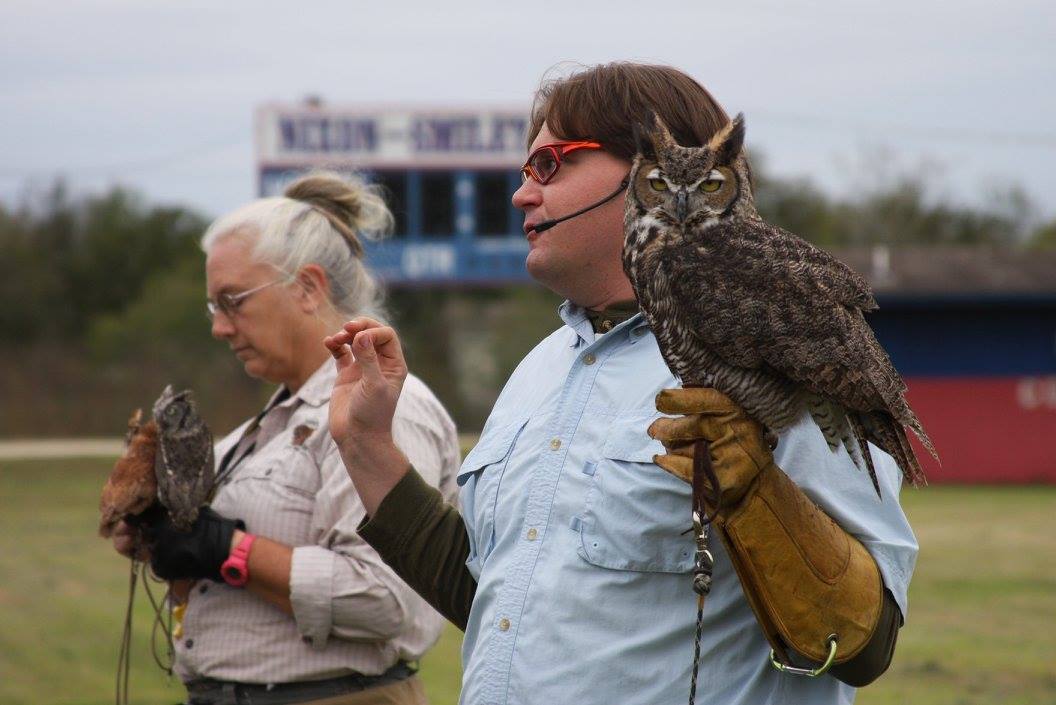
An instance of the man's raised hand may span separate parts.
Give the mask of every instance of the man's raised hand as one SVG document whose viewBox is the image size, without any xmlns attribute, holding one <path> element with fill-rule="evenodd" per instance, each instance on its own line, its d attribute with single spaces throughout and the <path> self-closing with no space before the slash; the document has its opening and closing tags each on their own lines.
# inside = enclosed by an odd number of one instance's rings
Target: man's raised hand
<svg viewBox="0 0 1056 705">
<path fill-rule="evenodd" d="M 392 423 L 397 403 L 408 372 L 397 333 L 391 328 L 365 316 L 345 323 L 341 330 L 322 341 L 336 360 L 338 373 L 331 399 L 329 412 L 330 430 L 340 450 L 347 469 L 368 512 L 372 513 L 383 498 L 407 471 L 409 463 L 393 442 Z"/>
</svg>

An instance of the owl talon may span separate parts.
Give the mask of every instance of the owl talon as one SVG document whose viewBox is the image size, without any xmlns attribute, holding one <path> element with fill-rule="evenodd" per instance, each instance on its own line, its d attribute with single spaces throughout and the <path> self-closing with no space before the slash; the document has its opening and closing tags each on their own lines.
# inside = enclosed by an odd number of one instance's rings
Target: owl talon
<svg viewBox="0 0 1056 705">
<path fill-rule="evenodd" d="M 776 449 L 778 445 L 779 441 L 779 436 L 773 431 L 767 428 L 764 434 L 764 438 L 770 450 L 772 451 Z"/>
</svg>

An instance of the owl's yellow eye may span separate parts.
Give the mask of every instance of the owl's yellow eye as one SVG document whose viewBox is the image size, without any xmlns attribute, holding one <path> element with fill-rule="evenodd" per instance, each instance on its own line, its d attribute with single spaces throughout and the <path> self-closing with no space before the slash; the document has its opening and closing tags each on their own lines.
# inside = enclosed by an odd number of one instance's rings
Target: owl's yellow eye
<svg viewBox="0 0 1056 705">
<path fill-rule="evenodd" d="M 707 193 L 712 193 L 718 191 L 721 187 L 724 181 L 716 179 L 709 179 L 702 182 L 699 187 L 700 190 Z"/>
<path fill-rule="evenodd" d="M 650 178 L 648 180 L 652 189 L 655 191 L 668 191 L 668 184 L 664 179 L 660 178 Z"/>
</svg>

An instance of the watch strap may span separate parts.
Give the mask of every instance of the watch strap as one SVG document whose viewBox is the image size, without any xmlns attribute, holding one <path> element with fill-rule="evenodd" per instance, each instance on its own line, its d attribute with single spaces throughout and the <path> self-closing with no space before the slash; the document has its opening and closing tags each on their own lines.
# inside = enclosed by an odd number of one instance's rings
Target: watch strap
<svg viewBox="0 0 1056 705">
<path fill-rule="evenodd" d="M 245 533 L 221 566 L 220 573 L 225 582 L 235 587 L 243 587 L 249 580 L 248 561 L 249 552 L 256 538 L 253 534 Z"/>
</svg>

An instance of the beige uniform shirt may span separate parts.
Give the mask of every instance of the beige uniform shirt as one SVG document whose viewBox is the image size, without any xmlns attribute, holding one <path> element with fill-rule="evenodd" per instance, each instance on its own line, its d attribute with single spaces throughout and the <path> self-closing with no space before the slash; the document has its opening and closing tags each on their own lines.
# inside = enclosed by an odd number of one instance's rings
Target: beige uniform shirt
<svg viewBox="0 0 1056 705">
<path fill-rule="evenodd" d="M 276 404 L 272 400 L 259 424 L 249 421 L 220 441 L 215 450 L 218 465 L 234 446 L 229 473 L 222 479 L 211 507 L 221 515 L 245 521 L 248 531 L 294 547 L 291 571 L 292 617 L 247 591 L 203 579 L 191 589 L 181 634 L 176 644 L 176 673 L 185 681 L 203 678 L 250 683 L 277 683 L 321 679 L 355 672 L 378 675 L 400 659 L 417 660 L 438 639 L 444 619 L 412 591 L 355 532 L 366 513 L 349 479 L 328 427 L 328 406 L 336 373 L 334 362 L 328 359 L 295 395 Z M 393 430 L 395 441 L 426 480 L 439 488 L 448 501 L 455 503 L 459 451 L 454 423 L 430 390 L 416 377 L 408 376 L 396 410 Z"/>
</svg>

